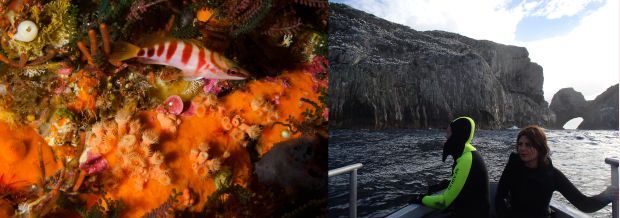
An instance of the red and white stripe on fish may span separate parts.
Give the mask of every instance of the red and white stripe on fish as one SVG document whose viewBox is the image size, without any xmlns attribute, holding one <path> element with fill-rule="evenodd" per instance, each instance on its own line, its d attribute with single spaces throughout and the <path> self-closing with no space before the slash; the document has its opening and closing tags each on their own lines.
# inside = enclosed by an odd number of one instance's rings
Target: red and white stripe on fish
<svg viewBox="0 0 620 218">
<path fill-rule="evenodd" d="M 137 53 L 137 57 L 140 58 L 140 61 L 148 64 L 155 64 L 171 66 L 181 69 L 183 72 L 183 76 L 187 79 L 198 79 L 202 78 L 221 79 L 243 79 L 245 78 L 228 74 L 224 69 L 228 69 L 229 67 L 226 59 L 219 54 L 193 44 L 181 41 L 169 40 L 171 41 L 161 42 L 152 46 L 140 49 Z"/>
</svg>

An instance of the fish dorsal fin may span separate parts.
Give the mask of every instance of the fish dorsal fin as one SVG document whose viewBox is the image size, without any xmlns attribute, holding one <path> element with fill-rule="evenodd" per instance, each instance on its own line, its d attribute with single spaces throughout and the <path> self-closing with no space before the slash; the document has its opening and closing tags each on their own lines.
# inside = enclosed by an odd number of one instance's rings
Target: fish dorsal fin
<svg viewBox="0 0 620 218">
<path fill-rule="evenodd" d="M 176 39 L 167 36 L 162 32 L 154 32 L 156 33 L 149 34 L 142 37 L 135 43 L 137 44 L 141 47 L 149 47 L 158 44 L 163 41 L 174 40 Z"/>
<path fill-rule="evenodd" d="M 141 38 L 136 44 L 137 44 L 141 47 L 149 47 L 153 46 L 162 42 L 171 41 L 183 42 L 183 43 L 187 44 L 191 44 L 196 46 L 200 48 L 206 48 L 203 46 L 203 42 L 200 41 L 195 39 L 180 39 L 169 36 L 167 36 L 163 33 L 162 31 L 147 35 Z"/>
</svg>

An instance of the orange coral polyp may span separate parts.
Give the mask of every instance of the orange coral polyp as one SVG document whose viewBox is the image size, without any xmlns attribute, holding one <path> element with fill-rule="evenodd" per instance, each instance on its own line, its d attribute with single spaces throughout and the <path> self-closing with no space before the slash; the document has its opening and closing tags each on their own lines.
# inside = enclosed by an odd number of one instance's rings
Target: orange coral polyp
<svg viewBox="0 0 620 218">
<path fill-rule="evenodd" d="M 126 208 L 123 215 L 127 217 L 137 217 L 145 214 L 165 202 L 173 189 L 182 190 L 189 188 L 195 193 L 193 206 L 187 209 L 193 212 L 201 212 L 204 208 L 208 198 L 215 190 L 214 180 L 209 175 L 225 167 L 231 169 L 232 182 L 245 187 L 250 180 L 253 169 L 248 150 L 241 144 L 233 140 L 229 132 L 223 131 L 221 121 L 225 117 L 235 114 L 242 118 L 235 129 L 242 133 L 255 137 L 258 141 L 257 149 L 261 155 L 269 151 L 274 144 L 287 140 L 281 136 L 281 131 L 289 129 L 281 125 L 273 125 L 274 121 L 286 123 L 289 116 L 299 121 L 303 119 L 301 113 L 307 109 L 314 109 L 311 105 L 299 102 L 302 97 L 318 103 L 318 93 L 312 90 L 313 83 L 310 73 L 298 72 L 285 72 L 274 81 L 248 81 L 243 89 L 236 90 L 219 100 L 213 95 L 206 95 L 192 100 L 205 107 L 203 116 L 171 116 L 153 111 L 144 111 L 137 114 L 142 125 L 135 136 L 135 141 L 144 141 L 144 133 L 152 129 L 159 137 L 158 144 L 153 152 L 161 152 L 162 164 L 148 160 L 153 157 L 140 149 L 127 147 L 127 151 L 122 151 L 121 146 L 114 145 L 110 152 L 104 155 L 110 167 L 104 179 L 109 197 L 123 201 Z M 0 122 L 0 138 L 20 140 L 33 138 L 26 142 L 27 152 L 24 157 L 13 164 L 0 164 L 0 175 L 15 175 L 15 180 L 24 180 L 20 185 L 27 186 L 39 181 L 41 175 L 38 166 L 38 143 L 45 143 L 32 129 L 9 130 L 7 125 Z M 124 135 L 116 133 L 113 125 L 97 123 L 92 128 L 88 146 L 104 138 L 115 134 L 118 143 Z M 43 157 L 46 169 L 46 176 L 51 175 L 60 168 L 61 164 L 54 161 L 50 148 L 43 144 Z M 202 164 L 195 164 L 200 152 L 208 152 L 209 159 Z M 281 96 L 277 105 L 265 100 L 277 95 Z M 290 87 L 284 87 L 281 82 L 281 78 L 290 81 Z M 255 106 L 259 106 L 255 112 L 252 105 L 253 99 L 259 99 Z M 174 128 L 176 135 L 169 135 L 168 128 Z M 292 138 L 301 135 L 297 133 L 290 136 Z M 138 195 L 135 189 L 141 189 Z"/>
<path fill-rule="evenodd" d="M 99 82 L 98 78 L 91 76 L 89 76 L 86 70 L 81 70 L 70 78 L 70 82 L 75 82 L 78 88 L 77 95 L 75 101 L 68 105 L 68 108 L 74 111 L 90 110 L 93 111 L 95 110 L 95 104 L 98 93 L 97 94 L 96 88 Z"/>
</svg>

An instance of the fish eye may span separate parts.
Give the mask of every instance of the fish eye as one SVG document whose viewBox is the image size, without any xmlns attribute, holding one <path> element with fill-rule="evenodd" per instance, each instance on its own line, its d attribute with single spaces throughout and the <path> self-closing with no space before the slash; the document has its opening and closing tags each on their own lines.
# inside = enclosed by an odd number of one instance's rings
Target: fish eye
<svg viewBox="0 0 620 218">
<path fill-rule="evenodd" d="M 227 71 L 230 73 L 234 73 L 235 74 L 239 73 L 239 72 L 238 68 L 234 67 L 232 68 L 231 68 Z"/>
</svg>

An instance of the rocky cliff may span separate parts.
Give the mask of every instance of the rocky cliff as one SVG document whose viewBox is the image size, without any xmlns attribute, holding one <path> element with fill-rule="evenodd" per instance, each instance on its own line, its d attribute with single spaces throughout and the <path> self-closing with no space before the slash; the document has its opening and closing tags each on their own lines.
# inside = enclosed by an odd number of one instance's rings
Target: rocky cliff
<svg viewBox="0 0 620 218">
<path fill-rule="evenodd" d="M 558 91 L 553 97 L 550 106 L 550 108 L 557 118 L 552 127 L 560 129 L 569 120 L 577 117 L 581 117 L 584 119 L 578 127 L 578 129 L 598 130 L 603 129 L 613 129 L 618 130 L 619 118 L 619 85 L 617 84 L 612 86 L 593 100 L 589 101 L 586 101 L 582 94 L 571 88 L 565 88 Z"/>
<path fill-rule="evenodd" d="M 478 127 L 489 129 L 536 124 L 545 125 L 554 119 L 544 101 L 542 89 L 543 80 L 542 67 L 530 61 L 526 48 L 505 45 L 483 40 L 476 40 L 452 33 L 437 31 L 417 31 L 405 26 L 395 24 L 341 4 L 331 4 L 329 21 L 330 101 L 330 128 L 389 128 L 393 127 L 434 128 L 445 128 L 450 120 L 462 115 L 468 115 L 476 120 Z"/>
<path fill-rule="evenodd" d="M 549 125 L 551 128 L 558 129 L 562 129 L 565 124 L 571 119 L 579 117 L 583 117 L 586 110 L 588 104 L 584 97 L 582 93 L 578 92 L 572 88 L 563 88 L 558 91 L 552 98 L 549 108 L 554 113 L 556 117 L 555 122 Z"/>
</svg>

